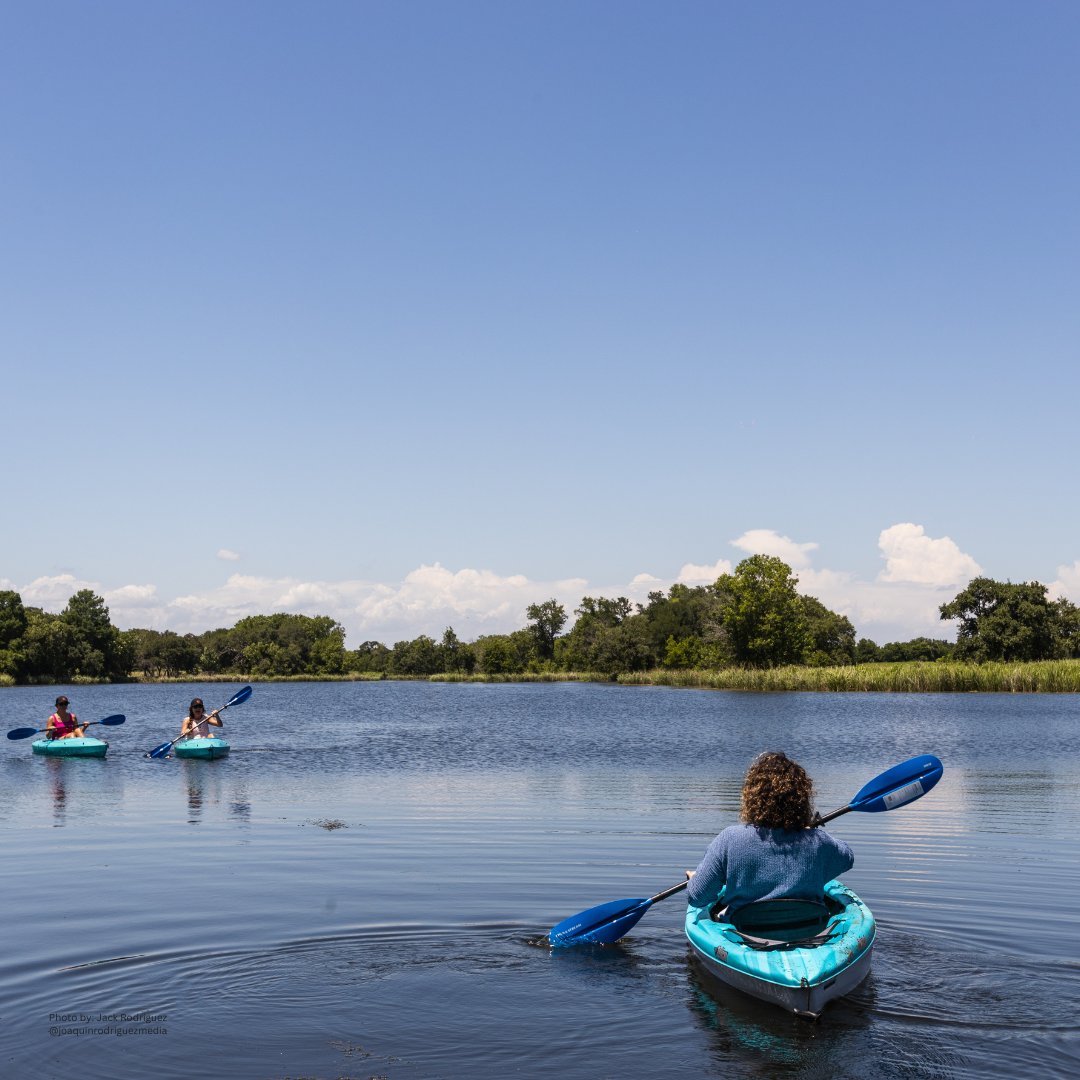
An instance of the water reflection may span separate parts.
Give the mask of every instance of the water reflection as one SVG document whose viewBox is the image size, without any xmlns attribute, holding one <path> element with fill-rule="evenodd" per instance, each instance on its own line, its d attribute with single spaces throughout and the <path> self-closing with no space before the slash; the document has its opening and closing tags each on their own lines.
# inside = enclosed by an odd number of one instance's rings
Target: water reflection
<svg viewBox="0 0 1080 1080">
<path fill-rule="evenodd" d="M 54 827 L 64 827 L 66 816 L 67 791 L 64 781 L 64 763 L 61 759 L 47 758 L 46 763 L 49 774 L 50 791 L 52 799 L 54 822 Z"/>
<path fill-rule="evenodd" d="M 252 811 L 252 802 L 246 784 L 237 781 L 234 788 L 230 783 L 231 777 L 225 774 L 216 763 L 192 759 L 182 759 L 180 763 L 186 795 L 187 824 L 198 825 L 203 821 L 205 812 L 212 806 L 226 805 L 229 817 L 243 825 L 250 825 Z"/>
<path fill-rule="evenodd" d="M 184 766 L 186 772 L 188 823 L 195 825 L 200 824 L 204 800 L 203 781 L 200 770 L 185 761 Z"/>
<path fill-rule="evenodd" d="M 111 813 L 124 802 L 124 783 L 122 774 L 103 758 L 55 757 L 47 756 L 32 763 L 44 769 L 46 779 L 38 784 L 42 792 L 48 791 L 48 802 L 42 801 L 42 808 L 46 805 L 51 809 L 53 828 L 60 828 Z"/>
<path fill-rule="evenodd" d="M 831 1003 L 824 1017 L 817 1021 L 801 1018 L 728 987 L 709 972 L 690 950 L 687 963 L 688 1003 L 693 1019 L 712 1034 L 714 1055 L 725 1063 L 740 1062 L 742 1075 L 778 1076 L 799 1073 L 812 1057 L 815 1075 L 844 1075 L 847 1067 L 844 1063 L 846 1037 L 837 1039 L 836 1032 L 851 1032 L 869 1027 L 873 997 L 871 981 L 864 982 L 857 995 Z M 828 1040 L 819 1039 L 823 1026 L 830 1028 Z M 828 1055 L 829 1061 L 821 1061 L 822 1054 Z"/>
<path fill-rule="evenodd" d="M 230 816 L 236 819 L 243 825 L 250 825 L 252 807 L 250 798 L 245 785 L 238 784 L 232 796 L 229 805 Z"/>
</svg>

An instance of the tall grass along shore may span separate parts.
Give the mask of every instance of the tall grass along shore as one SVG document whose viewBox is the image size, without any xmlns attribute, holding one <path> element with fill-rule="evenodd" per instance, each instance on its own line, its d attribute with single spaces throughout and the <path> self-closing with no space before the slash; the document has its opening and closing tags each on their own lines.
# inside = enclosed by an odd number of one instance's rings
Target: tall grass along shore
<svg viewBox="0 0 1080 1080">
<path fill-rule="evenodd" d="M 932 662 L 917 661 L 824 667 L 787 666 L 768 669 L 662 669 L 613 675 L 596 672 L 458 673 L 406 676 L 375 672 L 357 672 L 339 675 L 269 676 L 255 673 L 195 674 L 171 677 L 147 677 L 136 672 L 129 681 L 151 683 L 313 682 L 334 681 L 415 681 L 492 683 L 565 682 L 616 682 L 629 685 L 767 692 L 800 691 L 841 692 L 943 692 L 1080 693 L 1080 660 L 969 663 L 939 660 Z M 0 675 L 0 687 L 13 685 L 15 681 Z M 77 679 L 82 683 L 104 683 L 103 679 Z"/>
<path fill-rule="evenodd" d="M 625 684 L 754 691 L 911 692 L 1017 692 L 1080 693 L 1080 659 L 1008 663 L 1004 662 L 967 663 L 950 661 L 881 663 L 831 667 L 786 666 L 769 669 L 665 670 L 620 674 L 618 681 Z"/>
</svg>

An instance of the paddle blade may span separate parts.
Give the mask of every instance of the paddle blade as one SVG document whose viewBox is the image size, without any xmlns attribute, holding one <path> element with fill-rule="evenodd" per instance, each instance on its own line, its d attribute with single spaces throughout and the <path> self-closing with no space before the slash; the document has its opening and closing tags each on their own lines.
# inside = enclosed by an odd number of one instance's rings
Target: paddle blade
<svg viewBox="0 0 1080 1080">
<path fill-rule="evenodd" d="M 246 686 L 236 693 L 222 708 L 223 710 L 242 703 L 248 699 L 252 693 L 252 686 Z"/>
<path fill-rule="evenodd" d="M 160 758 L 166 754 L 172 746 L 174 742 L 170 741 L 160 745 L 151 750 L 148 755 L 151 758 Z"/>
<path fill-rule="evenodd" d="M 922 797 L 934 787 L 943 774 L 943 765 L 934 755 L 922 755 L 900 764 L 881 774 L 862 788 L 850 802 L 848 809 L 863 812 L 879 812 L 891 810 Z"/>
<path fill-rule="evenodd" d="M 652 900 L 647 898 L 637 898 L 613 901 L 593 907 L 562 921 L 549 931 L 549 941 L 554 946 L 572 945 L 586 942 L 604 944 L 611 944 L 626 934 L 640 919 L 651 905 Z"/>
<path fill-rule="evenodd" d="M 39 733 L 42 729 L 26 728 L 11 729 L 7 734 L 7 739 L 14 740 L 24 739 Z"/>
<path fill-rule="evenodd" d="M 95 722 L 107 726 L 117 726 L 126 722 L 126 717 L 121 714 L 115 714 L 104 718 Z"/>
</svg>

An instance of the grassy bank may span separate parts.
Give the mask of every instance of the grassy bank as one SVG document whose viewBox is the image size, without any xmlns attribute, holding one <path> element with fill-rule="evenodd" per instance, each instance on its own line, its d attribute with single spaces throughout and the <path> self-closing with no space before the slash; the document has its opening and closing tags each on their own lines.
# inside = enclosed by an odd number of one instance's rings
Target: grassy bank
<svg viewBox="0 0 1080 1080">
<path fill-rule="evenodd" d="M 942 661 L 865 664 L 839 667 L 808 667 L 792 666 L 761 670 L 726 669 L 720 670 L 657 670 L 619 675 L 618 682 L 628 684 L 753 691 L 908 692 L 1023 692 L 1080 693 L 1080 659 L 1017 663 L 989 662 L 981 664 Z"/>
<path fill-rule="evenodd" d="M 611 676 L 598 673 L 556 672 L 542 672 L 540 673 L 492 674 L 443 673 L 430 676 L 430 681 L 479 683 L 528 683 L 613 681 Z"/>
<path fill-rule="evenodd" d="M 341 675 L 326 674 L 310 675 L 303 674 L 291 675 L 257 675 L 249 673 L 215 674 L 194 674 L 171 677 L 167 676 L 153 677 L 134 672 L 132 681 L 140 683 L 166 684 L 171 683 L 216 683 L 257 682 L 262 683 L 285 682 L 334 682 L 381 681 L 387 678 L 385 674 L 378 672 L 354 672 Z"/>
<path fill-rule="evenodd" d="M 979 664 L 946 661 L 882 663 L 833 667 L 788 666 L 771 669 L 672 670 L 662 669 L 613 676 L 596 672 L 556 672 L 501 674 L 442 673 L 429 676 L 391 676 L 377 672 L 322 675 L 266 676 L 240 673 L 187 675 L 178 677 L 148 677 L 136 672 L 129 681 L 141 683 L 172 683 L 305 682 L 421 681 L 473 683 L 617 682 L 621 684 L 765 692 L 802 691 L 839 692 L 949 692 L 1080 693 L 1080 659 L 1015 663 L 990 662 Z M 13 683 L 0 675 L 0 687 Z"/>
</svg>

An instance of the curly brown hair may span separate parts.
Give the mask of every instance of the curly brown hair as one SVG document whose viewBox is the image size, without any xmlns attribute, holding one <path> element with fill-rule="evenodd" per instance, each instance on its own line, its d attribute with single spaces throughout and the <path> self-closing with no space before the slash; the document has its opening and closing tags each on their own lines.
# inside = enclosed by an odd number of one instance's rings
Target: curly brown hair
<svg viewBox="0 0 1080 1080">
<path fill-rule="evenodd" d="M 766 752 L 756 757 L 748 770 L 742 787 L 740 817 L 746 823 L 764 827 L 797 830 L 809 827 L 813 821 L 812 781 L 804 769 L 781 752 Z"/>
</svg>

